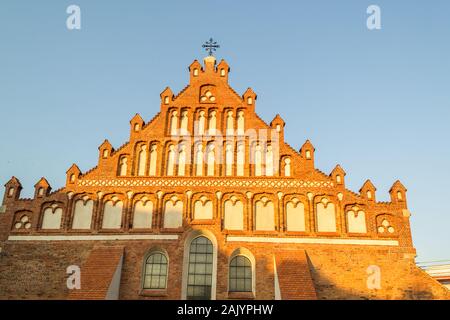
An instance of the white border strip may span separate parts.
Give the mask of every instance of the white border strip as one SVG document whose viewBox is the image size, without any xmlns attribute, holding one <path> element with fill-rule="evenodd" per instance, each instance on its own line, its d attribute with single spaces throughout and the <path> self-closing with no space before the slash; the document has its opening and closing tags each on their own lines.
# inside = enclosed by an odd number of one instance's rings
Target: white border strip
<svg viewBox="0 0 450 320">
<path fill-rule="evenodd" d="M 261 237 L 239 236 L 228 236 L 226 241 L 233 242 L 244 242 L 267 243 L 308 244 L 334 244 L 357 245 L 366 245 L 389 246 L 398 246 L 399 242 L 396 240 L 383 240 L 361 239 L 343 239 L 321 238 L 287 238 Z"/>
<path fill-rule="evenodd" d="M 145 235 L 139 234 L 131 235 L 40 235 L 24 236 L 20 235 L 14 236 L 9 236 L 8 239 L 10 241 L 88 241 L 111 240 L 178 240 L 178 235 L 157 235 L 151 234 Z"/>
</svg>

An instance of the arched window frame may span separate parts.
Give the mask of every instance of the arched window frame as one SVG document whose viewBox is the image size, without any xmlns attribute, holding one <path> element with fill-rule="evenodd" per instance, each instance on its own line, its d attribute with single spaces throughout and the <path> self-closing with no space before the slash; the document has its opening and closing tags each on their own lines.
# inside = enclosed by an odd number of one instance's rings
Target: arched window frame
<svg viewBox="0 0 450 320">
<path fill-rule="evenodd" d="M 170 263 L 169 256 L 165 250 L 158 248 L 154 248 L 150 250 L 149 250 L 145 256 L 143 260 L 142 270 L 141 281 L 141 289 L 144 291 L 165 291 L 167 290 L 167 286 L 169 282 L 169 273 Z M 157 255 L 155 254 L 161 254 L 166 259 L 166 263 L 165 284 L 163 288 L 147 288 L 145 287 L 145 283 L 147 272 L 147 262 L 149 258 L 153 255 Z M 158 276 L 160 277 L 163 275 L 159 274 Z"/>
<path fill-rule="evenodd" d="M 129 154 L 121 154 L 118 158 L 117 172 L 117 176 L 120 177 L 124 177 L 128 175 L 130 170 L 130 163 L 129 158 L 130 158 Z M 124 174 L 122 174 L 122 165 L 124 165 L 126 166 Z M 71 179 L 72 181 L 72 176 Z"/>
<path fill-rule="evenodd" d="M 192 196 L 192 201 L 191 199 L 192 207 L 192 219 L 195 220 L 210 220 L 215 218 L 215 209 L 217 204 L 216 203 L 214 195 L 209 193 L 205 193 L 201 192 L 203 193 L 197 193 Z M 209 203 L 209 207 L 212 208 L 211 213 L 211 218 L 197 218 L 198 214 L 198 212 L 196 212 L 197 208 L 197 203 L 198 201 L 201 205 L 203 207 Z"/>
<path fill-rule="evenodd" d="M 245 141 L 238 141 L 236 144 L 236 152 L 235 150 L 236 156 L 236 165 L 235 163 L 236 171 L 236 176 L 245 176 L 246 174 L 245 163 L 246 165 L 246 146 Z"/>
<path fill-rule="evenodd" d="M 326 194 L 323 194 L 315 196 L 314 201 L 314 207 L 315 231 L 318 233 L 325 234 L 329 234 L 333 235 L 339 232 L 339 227 L 338 222 L 340 217 L 338 215 L 338 207 L 337 205 L 338 201 L 333 196 Z M 319 204 L 323 205 L 325 209 L 331 204 L 334 208 L 333 213 L 334 211 L 334 224 L 335 230 L 320 230 L 319 227 L 319 213 L 318 206 Z"/>
<path fill-rule="evenodd" d="M 214 141 L 211 141 L 206 144 L 204 156 L 204 161 L 206 166 L 205 169 L 204 175 L 209 177 L 214 176 L 218 174 L 217 162 L 218 156 L 220 151 L 217 145 Z M 213 163 L 210 163 L 210 159 L 212 159 Z M 212 156 L 212 158 L 209 157 Z"/>
<path fill-rule="evenodd" d="M 176 176 L 177 174 L 177 156 L 178 158 L 177 146 L 175 142 L 171 141 L 167 143 L 165 147 L 164 166 L 163 168 L 165 177 L 166 176 Z M 174 152 L 173 157 L 172 161 L 173 161 L 171 168 L 171 173 L 173 174 L 169 174 L 169 163 L 171 152 L 172 151 Z"/>
<path fill-rule="evenodd" d="M 208 110 L 207 117 L 207 135 L 209 136 L 213 136 L 217 135 L 217 134 L 220 129 L 220 116 L 218 110 L 215 108 L 211 108 Z M 213 119 L 213 115 L 214 117 L 214 122 Z"/>
<path fill-rule="evenodd" d="M 64 222 L 65 210 L 66 210 L 64 204 L 61 202 L 49 202 L 43 204 L 40 213 L 39 222 L 40 230 L 44 230 L 47 232 L 59 232 Z M 60 209 L 62 210 L 61 215 L 60 221 L 59 228 L 54 228 L 50 229 L 48 228 L 44 228 L 44 223 L 45 213 L 47 209 L 51 209 L 52 210 L 52 214 L 56 214 L 56 210 Z"/>
<path fill-rule="evenodd" d="M 291 194 L 286 194 L 283 199 L 283 218 L 285 231 L 291 234 L 305 234 L 309 230 L 310 224 L 310 218 L 311 212 L 308 205 L 308 199 L 306 196 L 296 193 Z M 297 209 L 299 205 L 303 205 L 304 230 L 292 230 L 289 225 L 290 220 L 288 216 L 288 205 L 290 204 L 296 207 Z"/>
<path fill-rule="evenodd" d="M 212 273 L 211 296 L 211 301 L 216 299 L 217 273 L 217 257 L 218 253 L 217 246 L 217 240 L 212 232 L 205 230 L 193 230 L 187 237 L 184 244 L 183 267 L 182 278 L 182 282 L 181 299 L 186 301 L 187 297 L 188 271 L 189 266 L 190 248 L 192 241 L 199 237 L 205 237 L 210 240 L 213 246 L 213 266 Z"/>
<path fill-rule="evenodd" d="M 262 193 L 255 196 L 252 203 L 253 209 L 253 215 L 254 227 L 256 232 L 271 232 L 277 230 L 277 223 L 278 202 L 273 195 L 267 194 Z M 263 207 L 266 207 L 270 203 L 273 208 L 270 219 L 272 218 L 273 228 L 267 229 L 260 229 L 260 221 L 257 219 L 261 219 L 261 216 L 258 215 L 258 211 L 257 209 L 258 203 L 262 203 Z"/>
<path fill-rule="evenodd" d="M 140 141 L 140 142 L 136 143 L 134 152 L 133 163 L 133 171 L 135 176 L 147 176 L 148 174 L 149 151 L 148 144 L 144 142 Z M 141 163 L 141 152 L 145 152 L 145 157 L 144 155 L 143 163 Z M 140 174 L 140 171 L 142 165 L 143 167 L 143 174 Z M 143 147 L 145 147 L 145 150 L 142 150 Z"/>
<path fill-rule="evenodd" d="M 245 195 L 237 193 L 231 193 L 223 196 L 221 203 L 221 209 L 223 213 L 224 225 L 224 229 L 230 231 L 230 230 L 237 231 L 241 231 L 245 230 L 245 216 L 247 199 L 246 199 Z M 242 226 L 241 228 L 232 228 L 228 229 L 227 220 L 231 219 L 227 216 L 232 212 L 227 212 L 226 207 L 227 209 L 227 204 L 229 203 L 234 206 L 235 206 L 237 202 L 241 202 L 240 203 L 242 207 L 241 215 L 242 221 L 241 220 Z"/>
<path fill-rule="evenodd" d="M 195 135 L 201 136 L 205 135 L 207 129 L 208 123 L 208 119 L 207 110 L 206 110 L 202 108 L 197 110 L 195 113 L 195 117 L 194 132 Z"/>
<path fill-rule="evenodd" d="M 234 136 L 236 132 L 236 114 L 233 109 L 229 108 L 227 108 L 223 110 L 222 117 L 222 132 L 224 132 L 226 137 L 227 136 Z M 229 118 L 231 118 L 231 128 L 229 125 Z"/>
<path fill-rule="evenodd" d="M 73 199 L 72 204 L 70 210 L 71 214 L 70 215 L 70 219 L 69 223 L 71 231 L 72 230 L 93 230 L 95 226 L 94 225 L 95 216 L 94 215 L 94 209 L 96 205 L 99 205 L 97 200 L 96 200 L 92 194 L 89 194 L 85 193 L 83 194 L 78 195 Z M 90 221 L 89 228 L 75 228 L 74 226 L 76 211 L 77 204 L 79 201 L 83 202 L 83 206 L 85 206 L 91 202 L 92 200 L 92 206 L 90 214 Z M 64 219 L 64 214 L 63 216 L 63 221 Z"/>
<path fill-rule="evenodd" d="M 228 263 L 228 289 L 229 295 L 240 294 L 250 294 L 254 297 L 256 293 L 256 261 L 254 255 L 246 248 L 242 247 L 235 250 L 230 256 Z M 239 257 L 237 256 L 242 256 L 246 258 L 250 261 L 251 267 L 251 291 L 232 291 L 232 288 L 230 287 L 231 273 L 231 262 L 232 262 L 234 258 Z"/>
<path fill-rule="evenodd" d="M 126 200 L 123 195 L 117 194 L 111 194 L 104 197 L 101 202 L 100 215 L 101 215 L 100 220 L 100 224 L 99 226 L 101 230 L 123 230 L 124 226 L 124 222 L 126 209 Z M 113 209 L 120 205 L 121 209 L 119 210 L 120 214 L 120 225 L 117 227 L 109 227 L 105 226 L 106 213 L 107 205 L 111 205 L 108 203 L 112 203 Z"/>
<path fill-rule="evenodd" d="M 189 175 L 191 150 L 190 151 L 190 146 L 186 141 L 182 140 L 178 142 L 176 149 L 175 172 L 174 172 L 176 176 L 187 176 Z M 184 158 L 181 158 L 181 153 L 184 152 Z"/>
<path fill-rule="evenodd" d="M 255 177 L 260 177 L 264 176 L 264 168 L 265 158 L 264 145 L 258 141 L 255 141 L 251 146 L 251 152 L 252 166 L 251 175 Z M 257 164 L 257 151 L 259 154 L 259 164 Z"/>
<path fill-rule="evenodd" d="M 280 175 L 281 175 L 285 177 L 293 177 L 293 169 L 292 158 L 289 156 L 285 156 L 281 158 L 281 162 L 280 167 L 282 168 L 282 172 L 280 169 Z M 288 165 L 289 167 L 289 175 L 286 174 L 287 169 L 286 168 Z"/>
<path fill-rule="evenodd" d="M 237 109 L 235 116 L 236 126 L 236 135 L 241 136 L 243 136 L 245 133 L 245 126 L 246 120 L 245 113 L 244 109 Z M 238 121 L 241 119 L 242 119 L 242 123 Z M 240 117 L 241 111 L 242 113 L 242 117 Z M 241 126 L 242 124 L 242 128 Z"/>
<path fill-rule="evenodd" d="M 232 140 L 228 139 L 223 142 L 222 153 L 223 160 L 222 165 L 222 172 L 224 176 L 234 176 L 235 174 L 236 162 L 235 158 L 237 154 L 237 150 L 235 149 L 235 145 Z"/>
<path fill-rule="evenodd" d="M 184 222 L 183 222 L 186 217 L 186 211 L 187 209 L 185 204 L 186 202 L 186 198 L 181 194 L 173 193 L 169 193 L 164 196 L 163 201 L 162 227 L 165 229 L 179 229 L 183 227 Z M 168 218 L 168 212 L 169 214 L 168 208 L 170 202 L 172 204 L 171 209 L 174 209 L 173 205 L 175 205 L 179 203 L 182 206 L 181 211 L 176 213 L 181 213 L 179 224 L 180 225 L 176 227 L 174 226 L 167 226 Z"/>
<path fill-rule="evenodd" d="M 155 213 L 157 201 L 157 196 L 153 194 L 149 193 L 150 194 L 143 194 L 139 195 L 133 199 L 132 204 L 132 211 L 130 224 L 130 228 L 134 230 L 139 230 L 148 231 L 154 228 L 155 220 Z M 152 202 L 152 211 L 150 217 L 151 223 L 149 227 L 141 228 L 143 227 L 136 227 L 135 223 L 136 215 L 136 207 L 137 207 L 139 203 L 140 203 L 147 206 L 148 202 Z M 148 210 L 146 213 L 148 214 Z"/>
<path fill-rule="evenodd" d="M 189 108 L 182 108 L 180 112 L 179 119 L 179 131 L 180 135 L 187 136 L 191 134 L 191 128 L 192 116 Z M 186 125 L 185 127 L 183 122 L 185 118 L 185 114 L 186 116 Z"/>
<path fill-rule="evenodd" d="M 151 176 L 157 176 L 161 175 L 161 170 L 160 159 L 165 155 L 161 153 L 161 147 L 158 141 L 151 141 L 149 145 L 148 156 L 148 175 Z M 152 153 L 153 151 L 153 156 L 156 158 L 152 158 Z M 154 168 L 153 166 L 154 163 Z"/>
</svg>

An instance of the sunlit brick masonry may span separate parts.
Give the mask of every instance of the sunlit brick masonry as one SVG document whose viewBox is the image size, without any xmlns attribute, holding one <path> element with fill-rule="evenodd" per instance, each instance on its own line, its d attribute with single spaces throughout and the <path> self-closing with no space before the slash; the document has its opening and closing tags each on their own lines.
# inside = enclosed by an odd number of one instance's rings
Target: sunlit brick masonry
<svg viewBox="0 0 450 320">
<path fill-rule="evenodd" d="M 329 175 L 316 169 L 314 163 L 315 147 L 307 140 L 298 151 L 284 141 L 284 121 L 279 114 L 268 124 L 255 113 L 256 95 L 250 87 L 240 96 L 228 85 L 229 65 L 223 60 L 218 63 L 213 56 L 207 56 L 202 64 L 195 60 L 189 67 L 189 85 L 176 95 L 167 87 L 161 94 L 160 112 L 147 123 L 137 114 L 130 120 L 130 140 L 116 150 L 106 139 L 99 147 L 98 166 L 84 173 L 74 163 L 67 172 L 66 186 L 53 192 L 45 177 L 36 182 L 34 199 L 21 199 L 21 182 L 15 176 L 7 183 L 0 215 L 0 299 L 315 299 L 450 299 L 449 291 L 415 265 L 415 249 L 412 242 L 405 187 L 397 180 L 390 190 L 391 202 L 376 202 L 376 187 L 367 179 L 357 194 L 345 188 L 345 172 L 338 164 Z M 67 269 L 79 271 L 79 286 L 69 284 Z"/>
</svg>

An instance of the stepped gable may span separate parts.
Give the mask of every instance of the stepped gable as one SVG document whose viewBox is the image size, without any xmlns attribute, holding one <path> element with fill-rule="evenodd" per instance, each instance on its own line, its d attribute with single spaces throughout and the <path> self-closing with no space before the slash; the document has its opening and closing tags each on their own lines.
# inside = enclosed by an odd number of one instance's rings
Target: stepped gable
<svg viewBox="0 0 450 320">
<path fill-rule="evenodd" d="M 412 240 L 406 187 L 398 180 L 389 191 L 390 202 L 377 202 L 373 183 L 368 179 L 357 193 L 346 188 L 346 171 L 338 164 L 328 175 L 316 167 L 315 157 L 320 155 L 320 142 L 302 138 L 287 144 L 284 132 L 297 122 L 282 118 L 282 109 L 269 123 L 256 114 L 257 94 L 251 87 L 239 94 L 229 85 L 230 67 L 226 61 L 209 56 L 201 62 L 195 60 L 188 68 L 189 84 L 176 94 L 168 86 L 161 92 L 159 110 L 149 121 L 130 110 L 129 138 L 118 147 L 105 140 L 99 144 L 96 166 L 81 170 L 75 163 L 66 171 L 66 185 L 53 191 L 45 177 L 36 182 L 34 199 L 21 199 L 22 184 L 13 176 L 5 185 L 5 192 L 0 212 L 0 270 L 8 270 L 0 279 L 0 297 L 91 299 L 265 299 L 449 299 L 448 291 L 435 281 L 430 281 L 415 265 L 416 252 Z M 71 290 L 60 280 L 67 267 L 78 263 L 81 269 L 81 289 Z M 27 260 L 30 281 L 23 281 L 23 269 L 16 266 Z"/>
</svg>

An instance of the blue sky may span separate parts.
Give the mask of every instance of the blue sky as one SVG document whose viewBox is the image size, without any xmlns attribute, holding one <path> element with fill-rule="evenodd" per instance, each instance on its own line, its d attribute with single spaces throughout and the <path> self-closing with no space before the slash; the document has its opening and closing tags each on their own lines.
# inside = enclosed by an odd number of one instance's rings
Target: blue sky
<svg viewBox="0 0 450 320">
<path fill-rule="evenodd" d="M 450 196 L 449 180 L 450 96 L 450 2 L 446 1 L 339 1 L 225 1 L 211 0 L 181 1 L 46 1 L 2 0 L 0 4 L 0 161 L 0 181 L 4 183 L 14 174 L 24 185 L 23 196 L 32 196 L 34 182 L 44 175 L 55 189 L 64 185 L 66 171 L 74 161 L 84 171 L 96 165 L 99 144 L 107 137 L 116 148 L 128 140 L 129 121 L 136 112 L 149 121 L 159 110 L 159 94 L 168 85 L 177 93 L 188 83 L 187 67 L 193 60 L 205 57 L 201 44 L 212 36 L 222 44 L 216 57 L 226 59 L 231 66 L 230 83 L 240 93 L 251 86 L 258 95 L 257 111 L 263 119 L 269 121 L 278 113 L 286 120 L 285 139 L 297 150 L 307 138 L 316 146 L 316 167 L 328 174 L 338 162 L 347 171 L 346 182 L 348 188 L 357 192 L 366 179 L 370 178 L 376 186 L 378 200 L 388 201 L 388 189 L 397 178 L 407 186 L 414 244 L 418 251 L 418 261 L 450 259 L 450 211 L 446 201 Z M 366 8 L 372 4 L 380 5 L 382 30 L 369 31 L 366 26 Z M 66 28 L 67 8 L 71 3 L 81 7 L 81 30 L 70 31 Z"/>
</svg>

